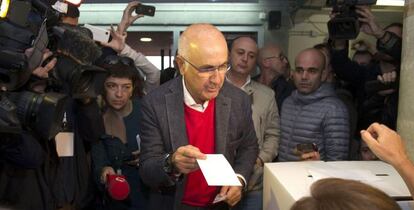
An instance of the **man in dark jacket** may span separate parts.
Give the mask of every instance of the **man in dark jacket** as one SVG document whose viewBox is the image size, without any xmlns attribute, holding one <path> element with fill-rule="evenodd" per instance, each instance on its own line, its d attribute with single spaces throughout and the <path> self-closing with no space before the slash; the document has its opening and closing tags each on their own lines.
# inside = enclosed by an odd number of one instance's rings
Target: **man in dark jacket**
<svg viewBox="0 0 414 210">
<path fill-rule="evenodd" d="M 333 87 L 329 84 L 322 84 L 322 76 L 325 64 L 325 57 L 318 49 L 306 49 L 297 56 L 295 62 L 296 67 L 292 74 L 295 85 L 297 89 L 284 102 L 282 106 L 281 119 L 281 138 L 279 150 L 279 161 L 290 161 L 314 159 L 331 160 L 342 160 L 346 159 L 348 155 L 349 133 L 349 123 L 347 110 L 345 106 L 336 95 Z M 298 144 L 317 145 L 311 150 L 307 150 L 305 146 L 303 151 Z"/>
</svg>

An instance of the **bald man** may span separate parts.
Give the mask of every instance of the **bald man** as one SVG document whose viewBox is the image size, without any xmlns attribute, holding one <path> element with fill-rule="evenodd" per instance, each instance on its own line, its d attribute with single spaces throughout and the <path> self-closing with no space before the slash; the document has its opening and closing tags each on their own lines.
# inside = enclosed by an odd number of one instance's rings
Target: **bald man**
<svg viewBox="0 0 414 210">
<path fill-rule="evenodd" d="M 284 54 L 283 50 L 278 45 L 274 44 L 265 44 L 264 48 L 261 48 L 258 55 L 257 62 L 260 68 L 260 75 L 257 79 L 257 81 L 265 85 L 271 87 L 272 81 L 287 74 L 286 71 L 289 71 L 288 66 L 288 62 L 287 58 Z"/>
<path fill-rule="evenodd" d="M 260 68 L 260 74 L 253 79 L 263 84 L 272 88 L 275 93 L 275 98 L 277 103 L 279 114 L 284 100 L 290 95 L 294 88 L 292 84 L 286 80 L 289 74 L 290 69 L 289 63 L 287 58 L 284 54 L 282 49 L 278 45 L 274 44 L 265 44 L 264 48 L 261 48 L 258 55 L 257 62 Z"/>
<path fill-rule="evenodd" d="M 180 37 L 178 53 L 176 60 L 181 76 L 169 81 L 153 91 L 144 98 L 142 104 L 142 123 L 140 173 L 144 182 L 154 189 L 150 203 L 150 209 L 225 209 L 238 203 L 241 198 L 241 192 L 250 176 L 258 154 L 257 140 L 252 119 L 252 113 L 248 96 L 241 90 L 226 82 L 225 75 L 229 68 L 227 44 L 223 35 L 217 28 L 208 24 L 195 24 L 187 28 Z M 223 154 L 230 163 L 238 176 L 242 186 L 208 186 L 195 160 L 207 158 L 205 154 Z M 224 200 L 217 203 L 212 203 L 217 196 Z"/>
<path fill-rule="evenodd" d="M 327 161 L 345 160 L 348 156 L 349 132 L 349 126 L 348 113 L 346 108 L 342 101 L 337 97 L 332 85 L 326 83 L 322 83 L 323 71 L 325 68 L 325 56 L 317 49 L 312 48 L 301 51 L 297 56 L 295 62 L 295 68 L 292 74 L 293 80 L 297 89 L 285 100 L 282 106 L 281 119 L 281 136 L 278 161 L 316 160 L 319 159 Z M 313 143 L 316 147 L 312 146 Z"/>
</svg>

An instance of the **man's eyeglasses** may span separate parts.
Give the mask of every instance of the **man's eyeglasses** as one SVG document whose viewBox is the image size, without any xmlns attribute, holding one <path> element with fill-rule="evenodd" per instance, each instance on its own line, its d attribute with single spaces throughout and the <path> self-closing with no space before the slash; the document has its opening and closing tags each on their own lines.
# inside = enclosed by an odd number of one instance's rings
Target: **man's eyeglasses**
<svg viewBox="0 0 414 210">
<path fill-rule="evenodd" d="M 201 67 L 201 68 L 196 66 L 184 58 L 185 57 L 180 56 L 184 61 L 188 63 L 194 68 L 201 73 L 212 72 L 216 70 L 216 69 L 220 72 L 225 72 L 229 70 L 230 69 L 230 65 L 227 63 L 222 64 L 218 66 L 205 67 Z"/>
<path fill-rule="evenodd" d="M 285 55 L 281 54 L 278 56 L 273 56 L 265 58 L 265 59 L 278 58 L 280 61 L 284 61 L 287 57 Z"/>
<path fill-rule="evenodd" d="M 125 57 L 114 55 L 110 55 L 106 57 L 105 57 L 103 61 L 104 64 L 115 65 L 119 63 L 120 63 L 127 66 L 134 67 L 135 67 L 134 61 L 130 58 L 129 57 Z"/>
</svg>

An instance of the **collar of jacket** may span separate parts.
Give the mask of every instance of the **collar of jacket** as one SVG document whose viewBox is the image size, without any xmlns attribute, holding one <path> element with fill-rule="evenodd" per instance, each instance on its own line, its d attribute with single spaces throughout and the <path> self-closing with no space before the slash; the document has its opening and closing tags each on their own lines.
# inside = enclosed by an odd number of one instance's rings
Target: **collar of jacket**
<svg viewBox="0 0 414 210">
<path fill-rule="evenodd" d="M 305 105 L 314 103 L 319 101 L 327 97 L 336 97 L 336 93 L 335 92 L 332 84 L 324 82 L 317 90 L 309 94 L 302 94 L 297 91 L 299 90 L 295 90 L 292 94 L 293 101 L 297 104 Z"/>
</svg>

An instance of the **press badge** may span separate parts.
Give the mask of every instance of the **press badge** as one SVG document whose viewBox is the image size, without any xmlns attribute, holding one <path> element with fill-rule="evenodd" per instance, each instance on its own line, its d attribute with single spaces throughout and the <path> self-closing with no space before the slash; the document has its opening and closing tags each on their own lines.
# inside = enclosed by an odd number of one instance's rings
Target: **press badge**
<svg viewBox="0 0 414 210">
<path fill-rule="evenodd" d="M 68 131 L 67 126 L 66 113 L 64 113 L 62 124 L 63 131 L 58 133 L 55 137 L 56 149 L 57 153 L 59 157 L 73 157 L 74 155 L 74 133 Z"/>
<path fill-rule="evenodd" d="M 74 133 L 72 132 L 61 132 L 57 134 L 55 138 L 56 146 L 57 153 L 59 157 L 73 157 L 74 153 Z"/>
</svg>

